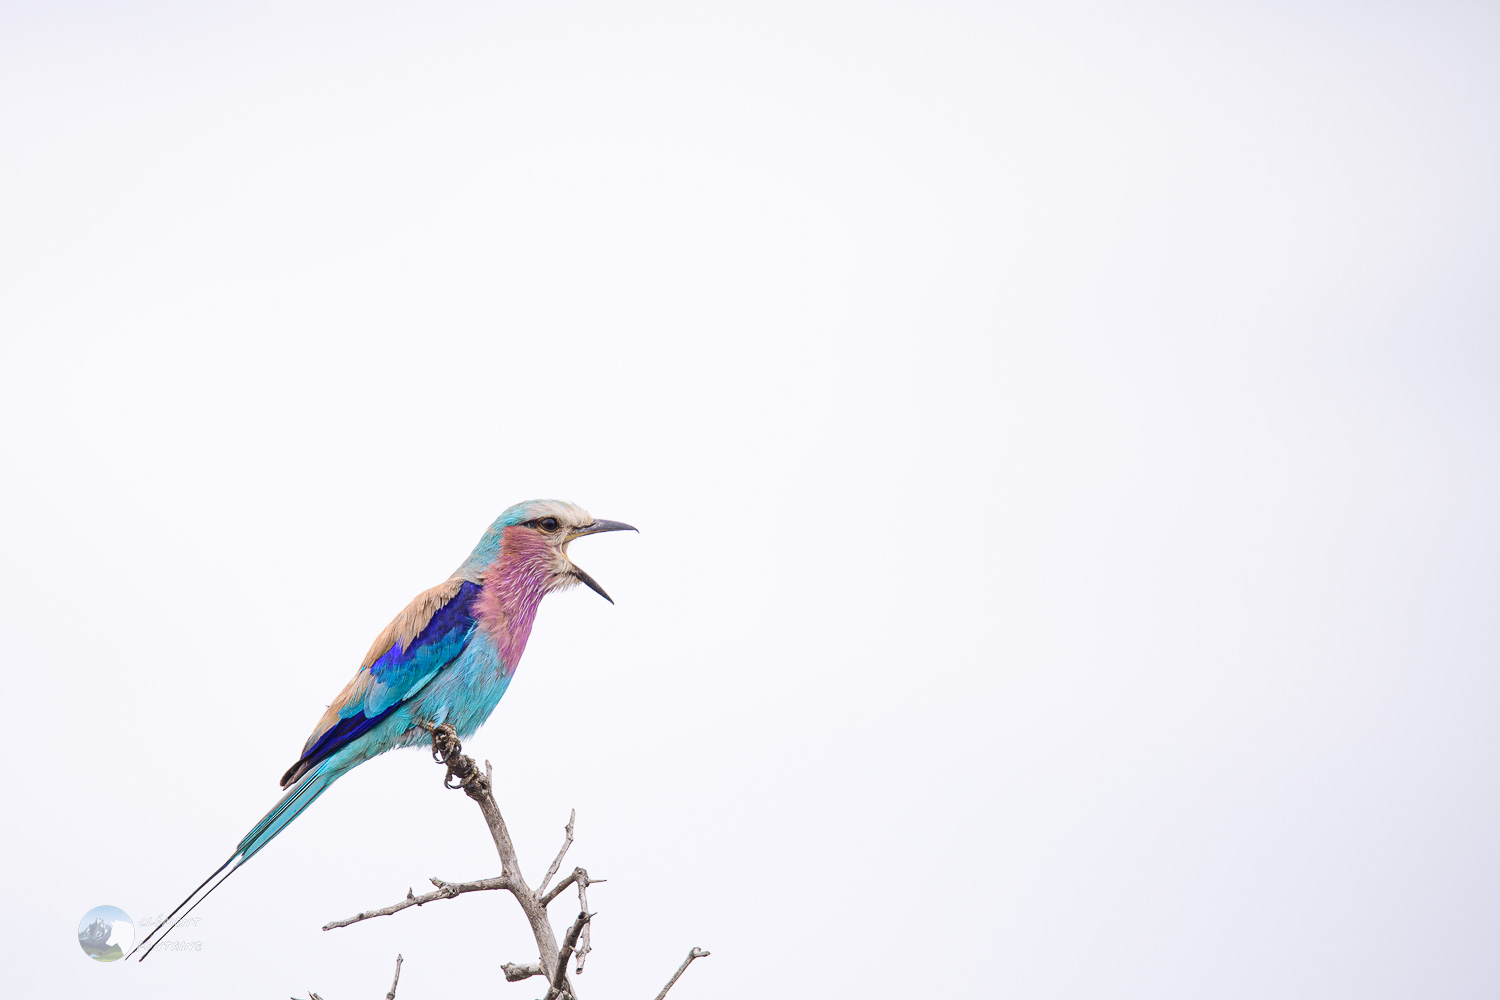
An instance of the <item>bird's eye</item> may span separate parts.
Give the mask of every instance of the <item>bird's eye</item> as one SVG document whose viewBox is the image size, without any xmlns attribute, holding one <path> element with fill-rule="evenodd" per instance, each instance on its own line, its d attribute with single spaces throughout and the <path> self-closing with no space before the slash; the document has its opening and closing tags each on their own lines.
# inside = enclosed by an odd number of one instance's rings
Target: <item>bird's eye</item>
<svg viewBox="0 0 1500 1000">
<path fill-rule="evenodd" d="M 539 522 L 541 527 L 548 532 L 553 532 L 557 530 L 559 526 L 558 520 L 553 517 L 548 517 L 543 519 Z"/>
</svg>

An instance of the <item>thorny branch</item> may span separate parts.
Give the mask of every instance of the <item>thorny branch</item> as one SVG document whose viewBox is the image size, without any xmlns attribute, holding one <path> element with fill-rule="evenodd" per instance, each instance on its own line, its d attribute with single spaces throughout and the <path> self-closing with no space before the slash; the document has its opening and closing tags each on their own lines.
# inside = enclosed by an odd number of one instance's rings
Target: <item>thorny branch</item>
<svg viewBox="0 0 1500 1000">
<path fill-rule="evenodd" d="M 381 909 L 361 912 L 353 917 L 329 922 L 322 929 L 326 931 L 350 925 L 373 917 L 390 915 L 412 906 L 419 906 L 438 899 L 452 898 L 464 893 L 508 888 L 508 880 L 503 876 L 466 883 L 449 883 L 434 877 L 428 880 L 438 889 L 416 897 L 410 888 L 404 900 Z"/>
<path fill-rule="evenodd" d="M 603 879 L 590 879 L 585 869 L 576 867 L 572 873 L 550 891 L 540 898 L 544 906 L 548 904 L 569 886 L 581 879 L 585 888 L 589 884 L 601 884 L 609 880 Z M 586 905 L 580 907 L 586 910 Z"/>
<path fill-rule="evenodd" d="M 444 787 L 463 790 L 479 807 L 492 836 L 501 864 L 501 875 L 466 883 L 452 883 L 431 877 L 435 891 L 418 896 L 409 888 L 405 899 L 377 910 L 364 911 L 350 918 L 328 922 L 322 930 L 341 928 L 378 916 L 392 915 L 404 909 L 470 892 L 504 889 L 517 900 L 531 927 L 541 959 L 535 963 L 506 963 L 500 968 L 508 982 L 519 982 L 534 976 L 544 976 L 550 985 L 544 1000 L 577 1000 L 576 990 L 567 978 L 568 957 L 577 956 L 576 974 L 581 974 L 590 947 L 590 926 L 592 918 L 586 895 L 588 886 L 607 880 L 590 878 L 585 868 L 578 867 L 548 892 L 547 888 L 573 843 L 576 811 L 570 811 L 563 845 L 535 891 L 525 882 L 513 843 L 492 793 L 492 768 L 487 760 L 482 775 L 473 759 L 464 755 L 454 727 L 447 724 L 431 729 L 434 761 L 445 766 Z M 575 884 L 578 890 L 580 911 L 559 949 L 546 908 L 562 891 Z M 694 948 L 655 1000 L 662 1000 L 694 959 L 707 956 L 709 952 Z M 395 979 L 386 1000 L 394 1000 L 402 959 L 398 955 Z M 320 1000 L 316 994 L 310 994 L 311 1000 Z"/>
</svg>

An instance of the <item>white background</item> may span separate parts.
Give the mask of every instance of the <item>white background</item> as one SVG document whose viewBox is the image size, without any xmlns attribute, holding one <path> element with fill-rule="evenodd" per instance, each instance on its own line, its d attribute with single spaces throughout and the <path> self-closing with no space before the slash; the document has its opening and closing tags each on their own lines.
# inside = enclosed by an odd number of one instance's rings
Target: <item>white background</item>
<svg viewBox="0 0 1500 1000">
<path fill-rule="evenodd" d="M 323 922 L 394 901 L 426 879 L 490 876 L 497 866 L 476 811 L 420 752 L 394 754 L 353 772 L 199 910 L 198 949 L 107 967 L 84 959 L 73 937 L 80 913 L 109 902 L 142 919 L 172 908 L 277 798 L 276 780 L 382 625 L 417 592 L 445 577 L 504 506 L 557 495 L 642 529 L 573 546 L 618 605 L 579 590 L 546 601 L 515 685 L 469 750 L 496 763 L 502 805 L 534 878 L 579 809 L 575 862 L 603 878 L 584 996 L 651 998 L 693 944 L 713 950 L 679 982 L 674 997 L 1493 997 L 1500 988 L 1497 376 L 1500 34 L 1494 7 L 1474 4 L 21 4 L 0 6 L 0 294 L 7 815 L 0 830 L 7 993 L 18 996 L 375 998 L 405 954 L 400 998 L 540 995 L 497 970 L 536 955 L 512 901 L 478 894 L 325 934 Z"/>
</svg>

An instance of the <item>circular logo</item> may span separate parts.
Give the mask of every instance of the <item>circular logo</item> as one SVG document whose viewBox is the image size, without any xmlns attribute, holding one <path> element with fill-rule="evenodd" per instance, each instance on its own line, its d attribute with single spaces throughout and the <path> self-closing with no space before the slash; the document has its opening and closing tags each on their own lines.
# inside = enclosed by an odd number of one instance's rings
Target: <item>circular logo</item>
<svg viewBox="0 0 1500 1000">
<path fill-rule="evenodd" d="M 133 947 L 135 935 L 134 923 L 124 911 L 115 906 L 103 905 L 89 910 L 80 921 L 78 928 L 78 940 L 85 954 L 98 961 L 111 962 L 121 959 Z"/>
</svg>

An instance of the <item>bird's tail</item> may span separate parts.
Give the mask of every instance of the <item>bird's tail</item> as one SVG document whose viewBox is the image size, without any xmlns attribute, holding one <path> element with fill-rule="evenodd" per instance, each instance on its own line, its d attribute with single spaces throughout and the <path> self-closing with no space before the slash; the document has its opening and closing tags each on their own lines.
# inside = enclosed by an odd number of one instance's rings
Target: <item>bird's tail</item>
<svg viewBox="0 0 1500 1000">
<path fill-rule="evenodd" d="M 210 894 L 242 865 L 262 849 L 310 805 L 344 772 L 330 767 L 326 763 L 305 774 L 239 843 L 234 854 L 133 948 L 129 956 L 144 947 L 143 961 L 160 942 Z M 173 920 L 180 910 L 182 915 Z"/>
</svg>

